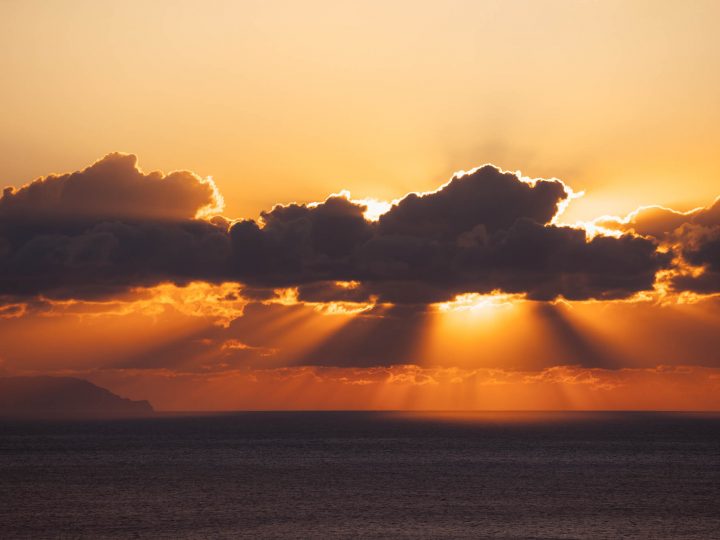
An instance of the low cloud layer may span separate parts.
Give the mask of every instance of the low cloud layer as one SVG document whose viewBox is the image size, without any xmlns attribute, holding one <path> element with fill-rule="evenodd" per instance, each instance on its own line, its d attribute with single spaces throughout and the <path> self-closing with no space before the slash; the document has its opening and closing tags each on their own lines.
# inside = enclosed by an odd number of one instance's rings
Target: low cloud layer
<svg viewBox="0 0 720 540">
<path fill-rule="evenodd" d="M 0 295 L 14 298 L 40 295 L 51 298 L 82 298 L 107 296 L 131 287 L 194 281 L 243 283 L 261 295 L 274 288 L 297 287 L 300 298 L 312 301 L 362 301 L 372 298 L 389 303 L 423 304 L 448 300 L 461 293 L 501 291 L 524 294 L 535 300 L 625 298 L 652 288 L 658 271 L 669 267 L 672 255 L 656 249 L 664 239 L 629 230 L 620 237 L 598 235 L 590 239 L 584 230 L 553 223 L 559 208 L 568 202 L 571 192 L 560 180 L 528 180 L 488 165 L 456 177 L 433 193 L 407 195 L 376 221 L 365 219 L 366 206 L 336 195 L 319 204 L 278 206 L 261 214 L 259 221 L 202 217 L 211 209 L 221 209 L 221 197 L 213 183 L 188 172 L 144 174 L 138 169 L 135 156 L 111 154 L 81 172 L 39 179 L 18 190 L 6 189 L 0 202 Z M 712 229 L 683 250 L 685 258 L 693 264 L 704 264 L 713 272 L 717 271 L 717 233 Z M 338 286 L 336 282 L 355 282 L 352 287 Z"/>
<path fill-rule="evenodd" d="M 693 366 L 656 366 L 652 368 L 611 370 L 582 368 L 577 366 L 554 366 L 542 370 L 522 371 L 498 369 L 428 368 L 415 365 L 400 365 L 380 368 L 339 368 L 305 367 L 233 371 L 220 376 L 216 374 L 177 373 L 161 369 L 149 370 L 77 371 L 71 375 L 87 378 L 120 394 L 140 399 L 149 397 L 158 409 L 186 411 L 188 407 L 211 410 L 283 410 L 352 409 L 437 411 L 452 408 L 456 410 L 622 410 L 642 409 L 655 410 L 720 410 L 720 370 Z M 459 419 L 446 413 L 430 413 L 436 420 Z"/>
</svg>

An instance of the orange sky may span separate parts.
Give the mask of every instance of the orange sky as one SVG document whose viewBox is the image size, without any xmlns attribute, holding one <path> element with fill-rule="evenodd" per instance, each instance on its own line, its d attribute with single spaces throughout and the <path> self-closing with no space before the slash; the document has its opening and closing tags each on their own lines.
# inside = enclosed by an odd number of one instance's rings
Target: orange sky
<svg viewBox="0 0 720 540">
<path fill-rule="evenodd" d="M 0 326 L 2 369 L 6 374 L 50 373 L 83 377 L 135 399 L 150 398 L 157 408 L 172 410 L 288 409 L 414 409 L 418 410 L 527 409 L 630 409 L 699 410 L 720 409 L 720 364 L 716 353 L 720 348 L 720 306 L 714 297 L 694 303 L 659 306 L 655 302 L 547 304 L 514 300 L 474 304 L 471 308 L 392 317 L 384 310 L 354 314 L 324 312 L 321 305 L 293 305 L 243 306 L 244 302 L 216 305 L 229 288 L 196 284 L 185 290 L 171 286 L 106 303 L 61 304 L 4 320 Z"/>
<path fill-rule="evenodd" d="M 174 180 L 188 188 L 187 199 L 135 202 L 132 218 L 205 219 L 220 212 L 228 219 L 254 218 L 279 203 L 320 201 L 348 189 L 353 199 L 398 200 L 408 193 L 436 190 L 456 172 L 488 163 L 535 178 L 559 178 L 577 194 L 558 223 L 575 224 L 594 234 L 589 221 L 607 214 L 622 217 L 643 205 L 661 204 L 681 211 L 710 206 L 720 193 L 720 45 L 715 28 L 720 16 L 719 2 L 582 1 L 310 2 L 27 2 L 10 0 L 0 4 L 0 102 L 4 103 L 0 129 L 0 186 L 20 187 L 48 174 L 81 170 L 112 151 L 137 153 L 143 172 L 188 170 Z M 275 297 L 257 297 L 249 284 L 216 278 L 183 280 L 184 287 L 142 279 L 96 297 L 46 292 L 0 291 L 0 374 L 52 373 L 82 376 L 129 397 L 149 400 L 162 409 L 374 408 L 393 409 L 720 409 L 720 293 L 704 282 L 715 262 L 691 258 L 717 233 L 720 222 L 686 219 L 677 227 L 653 235 L 620 221 L 605 222 L 600 236 L 624 233 L 653 237 L 663 254 L 679 250 L 669 274 L 657 273 L 654 285 L 618 295 L 614 284 L 606 299 L 531 298 L 519 291 L 466 296 L 451 304 L 429 301 L 410 307 L 387 301 L 302 300 L 304 281 L 276 287 Z M 2 236 L 11 232 L 0 204 L 0 261 L 17 246 Z M 102 215 L 101 205 L 88 204 L 69 213 Z M 107 219 L 130 216 L 120 202 Z M 211 203 L 204 214 L 193 215 L 199 201 Z M 680 275 L 695 284 L 680 289 Z"/>
</svg>

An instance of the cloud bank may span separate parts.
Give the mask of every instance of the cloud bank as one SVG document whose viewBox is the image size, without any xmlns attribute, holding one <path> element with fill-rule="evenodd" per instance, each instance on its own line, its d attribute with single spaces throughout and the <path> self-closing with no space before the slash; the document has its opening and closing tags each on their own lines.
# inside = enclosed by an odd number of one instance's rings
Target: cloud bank
<svg viewBox="0 0 720 540">
<path fill-rule="evenodd" d="M 674 254 L 657 248 L 668 240 L 658 232 L 678 223 L 650 230 L 639 225 L 642 219 L 614 224 L 623 234 L 589 236 L 584 229 L 554 223 L 559 210 L 570 201 L 571 191 L 561 180 L 529 180 L 489 165 L 456 176 L 433 193 L 409 193 L 375 221 L 365 219 L 366 205 L 335 195 L 321 203 L 278 205 L 255 220 L 232 220 L 208 214 L 222 210 L 222 198 L 214 183 L 187 171 L 143 174 L 133 155 L 111 154 L 82 171 L 38 179 L 17 190 L 6 188 L 0 201 L 0 294 L 7 297 L 86 298 L 107 296 L 135 287 L 170 282 L 181 285 L 191 281 L 243 283 L 254 295 L 271 295 L 274 288 L 297 287 L 300 301 L 376 301 L 398 304 L 425 304 L 449 300 L 459 294 L 501 292 L 521 294 L 535 300 L 621 299 L 652 288 L 659 271 L 669 268 Z M 687 263 L 705 268 L 710 277 L 687 284 L 678 275 L 675 286 L 700 291 L 717 290 L 719 239 L 716 207 L 678 217 L 686 231 L 679 250 Z M 337 282 L 354 282 L 351 287 Z"/>
</svg>

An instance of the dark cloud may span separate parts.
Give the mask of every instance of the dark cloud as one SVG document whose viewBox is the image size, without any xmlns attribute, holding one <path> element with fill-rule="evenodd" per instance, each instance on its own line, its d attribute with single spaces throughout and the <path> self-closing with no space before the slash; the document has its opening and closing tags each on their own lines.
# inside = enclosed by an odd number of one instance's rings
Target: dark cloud
<svg viewBox="0 0 720 540">
<path fill-rule="evenodd" d="M 706 225 L 692 224 L 685 225 L 680 229 L 677 235 L 680 241 L 679 251 L 684 261 L 695 268 L 695 270 L 678 272 L 672 279 L 672 284 L 675 289 L 681 291 L 690 291 L 705 294 L 720 293 L 720 225 Z M 698 273 L 697 268 L 702 269 Z"/>
<path fill-rule="evenodd" d="M 366 207 L 353 203 L 342 197 L 331 197 L 323 203 L 313 206 L 301 205 L 277 206 L 271 211 L 261 213 L 262 227 L 253 221 L 247 220 L 236 223 L 229 229 L 233 248 L 232 275 L 247 281 L 277 286 L 290 285 L 327 279 L 335 281 L 353 273 L 351 257 L 359 246 L 371 239 L 376 229 L 374 224 L 365 220 L 363 216 Z"/>
<path fill-rule="evenodd" d="M 82 171 L 60 175 L 52 175 L 38 179 L 17 190 L 10 188 L 5 189 L 0 200 L 0 218 L 27 221 L 46 220 L 50 219 L 75 220 L 84 218 L 101 219 L 146 218 L 172 220 L 191 219 L 203 208 L 220 208 L 221 201 L 213 183 L 187 171 L 178 171 L 165 175 L 159 172 L 144 174 L 138 169 L 136 155 L 112 153 Z"/>
<path fill-rule="evenodd" d="M 617 230 L 632 232 L 655 239 L 665 244 L 680 261 L 677 270 L 670 278 L 672 288 L 677 291 L 689 291 L 706 294 L 720 292 L 720 199 L 717 199 L 712 205 L 687 212 L 681 212 L 661 207 L 646 207 L 638 210 L 622 220 L 612 218 L 599 221 L 600 225 Z"/>
<path fill-rule="evenodd" d="M 683 240 L 683 258 L 692 265 L 704 268 L 701 274 L 694 273 L 690 276 L 682 274 L 675 278 L 674 285 L 677 289 L 694 291 L 700 293 L 720 293 L 720 199 L 717 199 L 711 206 L 698 212 L 695 216 L 691 225 L 687 225 L 681 231 L 681 236 Z"/>
<path fill-rule="evenodd" d="M 628 234 L 620 238 L 598 237 L 588 240 L 583 230 L 550 224 L 560 205 L 570 194 L 562 182 L 555 180 L 521 181 L 517 176 L 487 165 L 467 175 L 457 177 L 434 193 L 407 195 L 374 224 L 361 218 L 365 208 L 339 197 L 311 208 L 297 205 L 278 207 L 262 216 L 265 227 L 249 221 L 237 223 L 231 229 L 235 262 L 234 273 L 250 283 L 267 285 L 300 285 L 300 298 L 310 301 L 378 299 L 396 303 L 426 303 L 446 300 L 466 291 L 487 293 L 497 289 L 509 292 L 526 293 L 532 298 L 545 300 L 561 296 L 572 299 L 625 297 L 653 286 L 656 271 L 668 263 L 668 256 L 656 252 L 655 242 Z M 336 286 L 332 280 L 360 282 L 354 289 Z"/>
<path fill-rule="evenodd" d="M 157 172 L 144 174 L 138 169 L 135 155 L 111 154 L 82 171 L 39 179 L 17 190 L 5 189 L 0 205 L 0 294 L 21 296 L 41 294 L 56 297 L 79 297 L 105 296 L 133 286 L 152 285 L 164 281 L 182 282 L 194 279 L 217 279 L 229 254 L 229 240 L 226 233 L 227 225 L 221 221 L 210 222 L 193 218 L 198 212 L 221 204 L 215 185 L 189 172 L 175 172 L 167 175 Z"/>
<path fill-rule="evenodd" d="M 682 256 L 690 264 L 703 269 L 702 273 L 682 274 L 675 277 L 674 286 L 680 290 L 689 290 L 701 293 L 715 293 L 720 292 L 720 199 L 718 199 L 710 206 L 700 210 L 693 214 L 691 222 L 681 227 L 677 232 L 677 237 L 681 244 Z"/>
<path fill-rule="evenodd" d="M 83 226 L 73 231 L 59 230 L 30 235 L 21 228 L 7 234 L 15 248 L 0 260 L 0 268 L 3 278 L 0 282 L 0 294 L 31 295 L 40 294 L 58 298 L 107 296 L 133 286 L 151 286 L 164 281 L 171 281 L 180 284 L 195 280 L 220 281 L 230 247 L 226 231 L 206 222 L 195 220 L 179 222 L 153 221 L 109 221 Z"/>
<path fill-rule="evenodd" d="M 392 301 L 410 301 L 409 296 L 416 294 L 419 301 L 439 301 L 463 292 L 488 293 L 496 289 L 512 293 L 527 293 L 530 298 L 546 300 L 561 296 L 571 299 L 604 298 L 621 298 L 652 287 L 656 271 L 666 263 L 665 257 L 657 253 L 653 242 L 632 236 L 618 238 L 598 237 L 588 240 L 583 230 L 538 223 L 527 218 L 519 218 L 508 230 L 499 230 L 492 234 L 481 233 L 474 237 L 474 241 L 435 242 L 413 237 L 379 237 L 376 241 L 384 247 L 365 254 L 362 265 L 368 273 L 360 278 L 377 284 L 376 289 Z"/>
<path fill-rule="evenodd" d="M 405 235 L 418 238 L 427 238 L 455 240 L 481 226 L 487 234 L 509 229 L 518 219 L 525 218 L 542 224 L 549 223 L 558 210 L 558 205 L 571 194 L 560 180 L 537 180 L 534 184 L 520 181 L 515 174 L 501 171 L 490 165 L 486 165 L 464 176 L 455 177 L 438 191 L 422 195 L 411 193 L 396 204 L 391 211 L 381 216 L 379 221 L 380 233 L 385 236 L 396 235 Z"/>
<path fill-rule="evenodd" d="M 300 298 L 312 301 L 361 301 L 373 297 L 392 303 L 419 304 L 447 300 L 460 293 L 501 291 L 526 294 L 532 299 L 547 300 L 562 296 L 571 299 L 622 298 L 653 287 L 656 272 L 668 265 L 669 255 L 657 252 L 655 240 L 627 234 L 619 238 L 597 236 L 588 240 L 584 230 L 552 224 L 560 205 L 567 201 L 571 191 L 559 180 L 526 181 L 489 165 L 455 178 L 434 193 L 406 195 L 375 223 L 363 218 L 366 207 L 336 195 L 319 204 L 278 206 L 261 214 L 259 222 L 195 219 L 198 211 L 218 203 L 214 185 L 190 173 L 140 173 L 133 156 L 113 154 L 81 172 L 38 180 L 17 191 L 6 191 L 0 203 L 0 294 L 66 297 L 110 294 L 131 286 L 198 280 L 214 282 L 235 281 L 244 283 L 261 299 L 271 288 L 298 286 Z M 336 282 L 356 282 L 350 287 Z"/>
</svg>

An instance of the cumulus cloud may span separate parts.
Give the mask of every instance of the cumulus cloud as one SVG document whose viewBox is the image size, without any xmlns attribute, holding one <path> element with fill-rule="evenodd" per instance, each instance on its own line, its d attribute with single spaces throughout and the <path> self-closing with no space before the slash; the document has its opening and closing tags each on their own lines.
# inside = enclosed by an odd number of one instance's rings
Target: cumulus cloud
<svg viewBox="0 0 720 540">
<path fill-rule="evenodd" d="M 569 299 L 622 298 L 652 288 L 657 271 L 669 265 L 669 255 L 657 251 L 657 240 L 628 233 L 619 237 L 603 236 L 588 237 L 583 229 L 553 224 L 553 219 L 572 193 L 560 180 L 527 180 L 489 165 L 456 176 L 433 193 L 410 194 L 395 203 L 377 222 L 365 219 L 366 206 L 335 195 L 321 203 L 280 205 L 260 215 L 260 219 L 231 222 L 223 218 L 203 219 L 209 209 L 220 209 L 222 199 L 213 183 L 188 172 L 142 174 L 134 156 L 111 154 L 81 172 L 39 179 L 18 190 L 6 189 L 0 203 L 0 294 L 17 296 L 40 295 L 51 297 L 102 296 L 133 286 L 150 286 L 164 282 L 241 282 L 256 292 L 281 287 L 298 287 L 299 296 L 330 301 L 364 301 L 371 298 L 390 303 L 422 304 L 447 300 L 460 293 L 501 291 L 524 294 L 533 299 L 549 300 L 562 296 Z M 338 286 L 336 282 L 355 282 L 352 288 Z"/>
<path fill-rule="evenodd" d="M 59 298 L 103 296 L 121 291 L 131 286 L 149 286 L 165 281 L 182 283 L 196 279 L 215 280 L 228 255 L 229 243 L 225 225 L 194 218 L 205 211 L 222 209 L 222 198 L 213 182 L 186 171 L 173 172 L 167 175 L 157 172 L 145 174 L 138 168 L 136 156 L 115 153 L 107 156 L 82 171 L 37 179 L 19 189 L 5 188 L 0 204 L 0 294 L 23 296 L 41 294 Z"/>
<path fill-rule="evenodd" d="M 630 232 L 652 238 L 664 244 L 677 258 L 675 270 L 668 276 L 671 288 L 677 291 L 688 291 L 706 294 L 720 292 L 720 198 L 709 206 L 695 209 L 687 212 L 681 212 L 664 207 L 654 206 L 640 208 L 622 219 L 616 218 L 601 218 L 597 223 L 604 227 L 625 232 Z"/>
<path fill-rule="evenodd" d="M 660 206 L 646 206 L 633 211 L 624 218 L 608 216 L 596 220 L 596 224 L 607 229 L 625 232 L 632 232 L 644 236 L 649 236 L 659 239 L 663 239 L 683 224 L 691 221 L 700 209 L 683 212 Z"/>
<path fill-rule="evenodd" d="M 395 204 L 391 210 L 380 217 L 380 232 L 384 235 L 406 235 L 414 237 L 457 240 L 463 234 L 471 233 L 481 227 L 485 233 L 494 233 L 501 230 L 508 230 L 519 220 L 523 218 L 542 224 L 549 223 L 558 210 L 558 205 L 570 195 L 569 189 L 559 180 L 548 180 L 522 181 L 516 174 L 502 171 L 491 165 L 487 165 L 467 173 L 455 176 L 451 181 L 434 192 L 420 195 L 411 193 Z"/>
<path fill-rule="evenodd" d="M 673 286 L 678 290 L 687 290 L 700 293 L 720 293 L 720 199 L 718 199 L 710 206 L 693 213 L 691 221 L 676 230 L 676 237 L 679 244 L 682 257 L 687 263 L 697 268 L 702 268 L 701 272 L 680 272 L 673 278 Z"/>
<path fill-rule="evenodd" d="M 189 171 L 178 171 L 165 175 L 156 171 L 144 175 L 137 166 L 137 157 L 129 154 L 112 153 L 81 171 L 60 175 L 52 175 L 38 179 L 18 189 L 6 188 L 0 199 L 0 219 L 29 221 L 58 219 L 62 220 L 144 218 L 173 220 L 190 219 L 200 212 L 212 210 L 222 211 L 222 198 L 211 179 L 203 179 Z"/>
<path fill-rule="evenodd" d="M 630 234 L 617 238 L 599 236 L 589 240 L 584 230 L 551 224 L 554 216 L 571 192 L 560 180 L 525 181 L 515 175 L 488 165 L 454 178 L 437 191 L 420 195 L 412 193 L 399 201 L 375 223 L 361 218 L 366 207 L 336 196 L 317 206 L 280 206 L 261 216 L 265 226 L 249 221 L 237 223 L 230 229 L 235 260 L 234 273 L 249 282 L 268 286 L 301 284 L 301 296 L 308 298 L 331 297 L 375 298 L 394 303 L 426 303 L 446 300 L 464 292 L 490 292 L 494 290 L 526 294 L 532 299 L 547 300 L 562 296 L 570 299 L 622 298 L 652 287 L 656 272 L 668 263 L 667 256 L 656 251 L 656 242 Z M 331 281 L 357 281 L 362 285 L 351 290 L 336 290 Z M 329 282 L 324 291 L 318 289 L 320 282 Z"/>
</svg>

